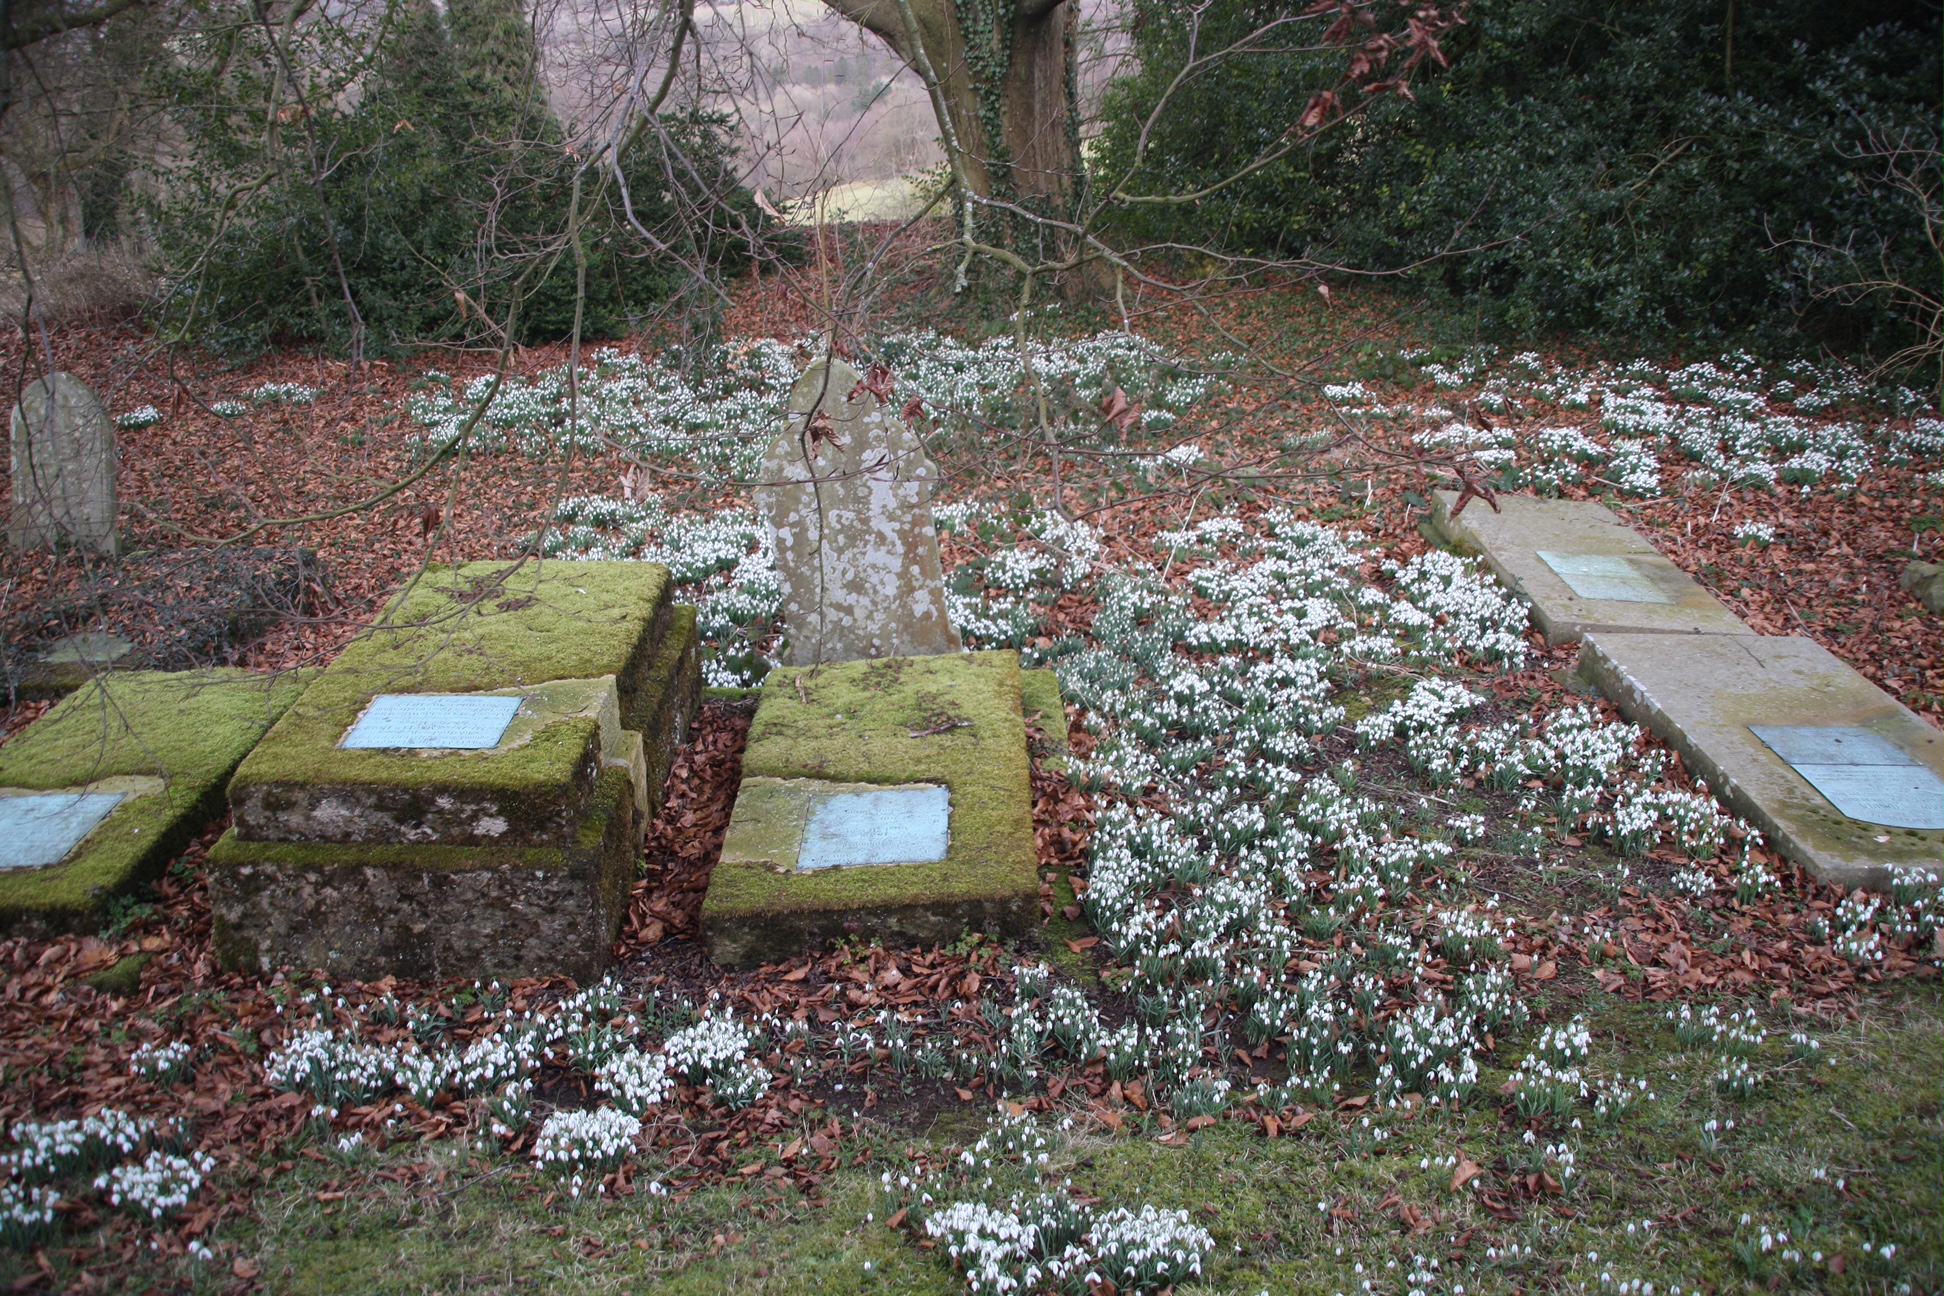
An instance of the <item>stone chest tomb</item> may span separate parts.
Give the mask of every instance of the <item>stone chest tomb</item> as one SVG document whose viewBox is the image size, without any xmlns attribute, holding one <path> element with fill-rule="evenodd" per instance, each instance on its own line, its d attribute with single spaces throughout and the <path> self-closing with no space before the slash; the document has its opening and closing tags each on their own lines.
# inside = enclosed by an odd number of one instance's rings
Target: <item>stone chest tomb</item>
<svg viewBox="0 0 1944 1296">
<path fill-rule="evenodd" d="M 744 756 L 743 779 L 701 917 L 710 958 L 735 967 L 780 960 L 827 942 L 853 937 L 909 946 L 949 942 L 968 930 L 1015 938 L 1035 928 L 1040 915 L 1031 797 L 1031 760 L 1022 702 L 1030 672 L 1021 672 L 1015 653 L 1003 651 L 879 659 L 810 668 L 778 668 L 766 679 Z M 1032 695 L 1043 699 L 1051 679 L 1033 681 Z"/>
<path fill-rule="evenodd" d="M 229 966 L 297 965 L 366 978 L 594 974 L 604 962 L 626 906 L 642 837 L 700 697 L 693 609 L 670 603 L 668 571 L 651 563 L 551 562 L 479 563 L 431 570 L 326 669 L 242 765 L 229 786 L 233 826 L 212 852 L 211 889 L 219 957 Z"/>
</svg>

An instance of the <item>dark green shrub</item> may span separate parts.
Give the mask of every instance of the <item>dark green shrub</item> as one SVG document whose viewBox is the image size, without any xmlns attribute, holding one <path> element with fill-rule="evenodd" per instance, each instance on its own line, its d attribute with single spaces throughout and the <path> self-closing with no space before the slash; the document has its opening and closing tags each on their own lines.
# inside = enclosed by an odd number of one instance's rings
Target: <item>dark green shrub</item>
<svg viewBox="0 0 1944 1296">
<path fill-rule="evenodd" d="M 1420 290 L 1461 300 L 1516 333 L 1579 331 L 1646 342 L 1753 340 L 1769 345 L 1892 348 L 1909 343 L 1920 326 L 1885 293 L 1819 293 L 1867 271 L 1936 295 L 1935 204 L 1888 180 L 1885 159 L 1869 156 L 1873 141 L 1911 146 L 1899 159 L 1935 187 L 1939 74 L 1937 10 L 1912 0 L 1850 6 L 1807 0 L 1735 5 L 1716 0 L 1475 0 L 1468 24 L 1445 40 L 1450 72 L 1417 87 L 1417 104 L 1391 99 L 1325 133 L 1312 148 L 1188 209 L 1146 208 L 1124 235 L 1218 242 L 1228 248 L 1380 269 L 1404 267 L 1452 248 L 1477 249 L 1440 258 L 1409 276 Z M 1330 55 L 1251 56 L 1191 83 L 1164 120 L 1140 187 L 1158 193 L 1207 184 L 1277 137 L 1334 71 Z M 1130 155 L 1141 121 L 1184 58 L 1188 8 L 1143 0 L 1134 32 L 1141 71 L 1113 86 L 1100 172 L 1111 177 Z M 1204 51 L 1277 8 L 1217 2 L 1199 44 Z"/>
<path fill-rule="evenodd" d="M 524 344 L 559 339 L 573 327 L 576 262 L 566 233 L 575 171 L 580 167 L 535 80 L 532 41 L 517 0 L 451 0 L 443 15 L 424 0 L 393 0 L 382 25 L 350 33 L 321 22 L 305 32 L 292 64 L 312 70 L 304 105 L 280 90 L 280 64 L 259 26 L 211 23 L 185 43 L 186 57 L 155 72 L 185 139 L 188 162 L 167 174 L 148 216 L 173 287 L 162 308 L 164 322 L 229 352 L 252 352 L 272 345 L 315 344 L 342 351 L 351 347 L 356 321 L 345 300 L 347 283 L 371 354 L 432 342 L 492 338 L 516 291 L 521 297 L 514 338 Z M 731 173 L 732 147 L 717 115 L 666 115 L 621 166 L 634 217 L 664 245 L 660 249 L 630 226 L 620 185 L 585 173 L 581 231 L 587 266 L 582 334 L 593 339 L 625 334 L 686 278 L 688 265 L 728 272 L 748 250 L 733 234 L 740 217 L 755 229 L 762 219 Z"/>
</svg>

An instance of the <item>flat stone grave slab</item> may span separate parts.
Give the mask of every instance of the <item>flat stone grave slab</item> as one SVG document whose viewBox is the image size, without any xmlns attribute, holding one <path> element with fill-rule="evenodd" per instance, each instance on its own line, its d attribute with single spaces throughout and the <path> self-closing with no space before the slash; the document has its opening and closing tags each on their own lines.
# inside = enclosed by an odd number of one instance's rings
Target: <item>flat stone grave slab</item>
<svg viewBox="0 0 1944 1296">
<path fill-rule="evenodd" d="M 154 876 L 223 810 L 223 786 L 233 768 L 301 693 L 307 677 L 218 669 L 198 672 L 118 672 L 81 687 L 0 750 L 0 932 L 37 935 L 99 928 L 109 901 Z"/>
<path fill-rule="evenodd" d="M 1810 639 L 1792 637 L 1653 635 L 1600 632 L 1582 641 L 1578 672 L 1636 721 L 1669 742 L 1718 797 L 1763 832 L 1769 844 L 1828 882 L 1881 889 L 1889 884 L 1891 867 L 1918 868 L 1936 876 L 1944 844 L 1939 815 L 1944 806 L 1939 731 Z"/>
<path fill-rule="evenodd" d="M 746 966 L 785 959 L 826 942 L 852 936 L 910 945 L 949 942 L 970 928 L 998 937 L 1022 935 L 1038 923 L 1038 882 L 1033 842 L 1030 771 L 1017 656 L 1009 651 L 871 660 L 773 671 L 766 681 L 744 755 L 743 781 L 701 915 L 709 956 L 721 965 Z"/>
<path fill-rule="evenodd" d="M 1737 616 L 1606 508 L 1598 503 L 1499 495 L 1500 513 L 1476 498 L 1454 519 L 1455 491 L 1434 491 L 1432 521 L 1436 532 L 1456 548 L 1481 556 L 1501 582 L 1530 603 L 1532 624 L 1554 645 L 1578 641 L 1588 632 L 1604 631 L 1701 634 L 1753 634 Z"/>
<path fill-rule="evenodd" d="M 110 666 L 128 656 L 134 646 L 130 640 L 114 632 L 90 631 L 67 636 L 53 642 L 39 657 L 42 662 L 57 664 L 91 664 L 101 666 Z"/>
</svg>

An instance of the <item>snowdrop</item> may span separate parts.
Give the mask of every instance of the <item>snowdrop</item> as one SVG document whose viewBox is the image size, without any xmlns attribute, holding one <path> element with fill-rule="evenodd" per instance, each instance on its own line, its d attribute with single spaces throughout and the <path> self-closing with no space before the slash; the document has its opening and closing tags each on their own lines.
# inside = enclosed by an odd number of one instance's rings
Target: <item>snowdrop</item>
<svg viewBox="0 0 1944 1296">
<path fill-rule="evenodd" d="M 172 1041 L 163 1043 L 144 1043 L 135 1050 L 130 1059 L 130 1074 L 147 1078 L 160 1085 L 172 1085 L 189 1076 L 192 1049 L 186 1042 Z"/>
<path fill-rule="evenodd" d="M 536 1137 L 533 1154 L 536 1163 L 563 1179 L 571 1195 L 577 1197 L 591 1184 L 599 1192 L 601 1178 L 616 1167 L 634 1144 L 642 1126 L 638 1118 L 611 1108 L 557 1111 L 548 1117 Z"/>
<path fill-rule="evenodd" d="M 140 1163 L 119 1166 L 95 1179 L 94 1187 L 107 1193 L 111 1204 L 157 1220 L 190 1201 L 214 1167 L 213 1159 L 194 1151 L 187 1158 L 166 1154 L 156 1149 Z"/>
</svg>

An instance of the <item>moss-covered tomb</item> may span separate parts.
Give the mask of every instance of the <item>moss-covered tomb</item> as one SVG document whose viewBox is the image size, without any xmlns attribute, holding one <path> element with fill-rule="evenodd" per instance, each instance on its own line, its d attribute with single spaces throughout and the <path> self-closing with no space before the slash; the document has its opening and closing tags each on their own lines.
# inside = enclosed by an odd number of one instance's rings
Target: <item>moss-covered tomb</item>
<svg viewBox="0 0 1944 1296">
<path fill-rule="evenodd" d="M 154 876 L 223 810 L 224 785 L 231 772 L 305 687 L 302 676 L 256 674 L 234 668 L 191 672 L 121 672 L 105 674 L 67 697 L 0 751 L 0 793 L 16 816 L 44 806 L 86 798 L 107 811 L 101 818 L 75 823 L 86 830 L 48 863 L 0 869 L 0 931 L 41 935 L 100 927 L 109 903 Z"/>
<path fill-rule="evenodd" d="M 667 568 L 638 562 L 470 563 L 429 570 L 396 599 L 379 623 L 340 654 L 239 768 L 228 789 L 234 825 L 211 853 L 217 955 L 229 967 L 296 965 L 363 977 L 593 975 L 603 963 L 626 906 L 642 832 L 659 805 L 670 763 L 697 709 L 700 682 L 693 608 L 671 604 Z M 346 746 L 347 739 L 381 699 L 437 705 L 453 698 L 506 698 L 512 716 L 484 747 Z"/>
<path fill-rule="evenodd" d="M 949 941 L 969 929 L 1000 937 L 1023 936 L 1039 919 L 1031 801 L 1030 760 L 1016 653 L 980 652 L 777 669 L 767 677 L 744 757 L 742 786 L 701 916 L 709 954 L 719 964 L 743 966 L 781 959 L 828 941 L 853 938 L 911 945 Z M 802 858 L 819 809 L 878 788 L 921 793 L 911 804 L 922 808 L 926 789 L 949 791 L 948 835 L 943 858 L 808 868 Z"/>
</svg>

